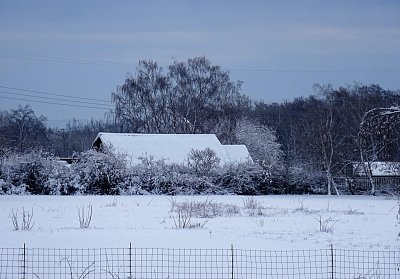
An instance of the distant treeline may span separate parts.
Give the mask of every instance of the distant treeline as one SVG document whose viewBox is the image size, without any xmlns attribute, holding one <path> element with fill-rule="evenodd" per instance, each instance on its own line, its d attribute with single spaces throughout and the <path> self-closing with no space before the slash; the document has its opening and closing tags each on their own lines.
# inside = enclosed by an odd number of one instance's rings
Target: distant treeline
<svg viewBox="0 0 400 279">
<path fill-rule="evenodd" d="M 329 192 L 334 178 L 338 176 L 351 178 L 351 167 L 354 162 L 387 161 L 400 161 L 399 118 L 400 91 L 384 89 L 377 84 L 367 85 L 356 84 L 335 88 L 329 85 L 315 85 L 311 95 L 280 103 L 267 103 L 252 100 L 241 92 L 241 82 L 231 82 L 228 72 L 224 71 L 218 66 L 214 66 L 203 56 L 183 62 L 175 62 L 165 70 L 152 61 L 141 61 L 136 70 L 136 74 L 128 78 L 111 96 L 115 106 L 114 113 L 109 113 L 105 118 L 84 123 L 72 120 L 62 129 L 46 128 L 46 117 L 36 115 L 29 106 L 21 106 L 15 109 L 0 112 L 0 152 L 21 151 L 41 149 L 60 157 L 69 157 L 89 149 L 98 132 L 180 133 L 215 133 L 223 144 L 246 144 L 254 160 L 270 172 L 278 173 L 283 180 L 290 181 L 301 173 L 311 173 L 326 176 Z"/>
</svg>

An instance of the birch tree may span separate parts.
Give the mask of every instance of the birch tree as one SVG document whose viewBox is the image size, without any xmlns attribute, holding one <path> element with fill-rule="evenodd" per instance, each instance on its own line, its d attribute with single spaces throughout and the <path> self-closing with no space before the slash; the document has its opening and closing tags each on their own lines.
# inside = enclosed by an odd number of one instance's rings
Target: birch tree
<svg viewBox="0 0 400 279">
<path fill-rule="evenodd" d="M 332 98 L 330 98 L 331 86 L 322 86 L 316 85 L 315 89 L 321 98 L 319 99 L 312 96 L 308 100 L 307 110 L 308 112 L 303 120 L 304 130 L 309 151 L 325 173 L 327 180 L 327 194 L 331 196 L 333 187 L 338 196 L 339 192 L 333 178 L 334 171 L 339 161 L 338 154 L 339 149 L 345 138 L 340 132 L 338 125 L 340 124 L 336 117 L 334 104 Z"/>
</svg>

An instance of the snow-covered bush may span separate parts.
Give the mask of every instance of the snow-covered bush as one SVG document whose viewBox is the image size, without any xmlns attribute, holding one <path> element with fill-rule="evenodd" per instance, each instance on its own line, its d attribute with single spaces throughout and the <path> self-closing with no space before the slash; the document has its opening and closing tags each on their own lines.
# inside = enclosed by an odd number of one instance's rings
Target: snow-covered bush
<svg viewBox="0 0 400 279">
<path fill-rule="evenodd" d="M 264 173 L 262 169 L 258 164 L 250 163 L 240 163 L 238 164 L 230 164 L 225 166 L 222 170 L 218 177 L 216 178 L 215 183 L 220 187 L 222 192 L 229 193 L 244 195 L 255 195 L 260 194 L 260 185 L 264 179 Z"/>
<path fill-rule="evenodd" d="M 309 172 L 302 170 L 288 178 L 277 168 L 272 173 L 266 172 L 262 166 L 252 163 L 241 163 L 239 164 L 233 164 L 225 166 L 214 180 L 214 184 L 220 188 L 220 194 L 224 194 L 255 195 L 278 194 L 320 194 L 325 188 L 325 178 Z"/>
<path fill-rule="evenodd" d="M 261 194 L 326 194 L 326 176 L 310 171 L 305 168 L 301 167 L 291 167 L 286 169 L 282 168 L 276 168 L 273 173 L 269 177 L 263 184 L 261 188 Z"/>
<path fill-rule="evenodd" d="M 163 160 L 155 160 L 153 156 L 144 156 L 139 158 L 141 161 L 141 163 L 132 167 L 130 170 L 138 183 L 145 192 L 156 194 L 168 193 L 169 191 L 166 187 L 165 183 L 166 177 L 174 174 L 169 172 L 168 167 Z M 171 189 L 175 185 L 169 185 Z"/>
<path fill-rule="evenodd" d="M 211 178 L 194 173 L 191 169 L 182 165 L 172 164 L 167 164 L 162 160 L 154 160 L 154 158 L 150 156 L 151 157 L 141 157 L 141 163 L 131 168 L 131 175 L 135 176 L 137 181 L 145 192 L 152 194 L 167 194 L 171 195 L 186 194 L 201 194 L 214 193 L 214 186 Z"/>
<path fill-rule="evenodd" d="M 2 158 L 2 162 L 0 166 L 0 176 L 3 181 L 0 185 L 2 194 L 22 194 L 26 193 L 33 194 L 70 194 L 69 190 L 69 170 L 63 163 L 58 161 L 57 158 L 47 152 L 40 150 L 34 150 L 21 154 L 22 153 L 9 152 Z"/>
<path fill-rule="evenodd" d="M 122 195 L 131 195 L 148 194 L 147 192 L 143 190 L 142 185 L 138 176 L 130 170 L 128 169 L 125 175 L 123 180 L 119 182 L 119 194 Z"/>
<path fill-rule="evenodd" d="M 25 189 L 22 187 L 16 186 L 8 182 L 4 182 L 4 179 L 3 182 L 0 182 L 0 193 L 1 195 L 5 194 L 12 195 L 22 195 L 26 194 Z"/>
<path fill-rule="evenodd" d="M 167 164 L 161 160 L 156 160 L 152 157 L 143 157 L 140 164 L 128 168 L 124 156 L 113 152 L 111 148 L 107 147 L 101 152 L 90 150 L 76 155 L 77 161 L 71 165 L 62 162 L 47 152 L 36 150 L 22 154 L 10 152 L 2 153 L 0 157 L 0 194 L 40 194 L 69 195 L 77 193 L 85 194 L 124 195 L 144 194 L 191 195 L 224 194 L 254 195 L 265 194 L 286 194 L 325 193 L 325 177 L 316 175 L 303 169 L 293 169 L 289 175 L 277 168 L 272 172 L 266 172 L 264 168 L 256 163 L 229 164 L 222 167 L 217 167 L 218 159 L 213 152 L 201 152 L 193 151 L 192 164 L 188 165 Z"/>
<path fill-rule="evenodd" d="M 191 169 L 197 174 L 201 175 L 205 175 L 209 174 L 212 170 L 217 168 L 219 166 L 220 160 L 212 149 L 208 148 L 201 150 L 192 149 L 189 155 L 188 156 L 187 161 L 189 169 Z"/>
<path fill-rule="evenodd" d="M 21 194 L 25 193 L 25 186 L 23 183 L 23 179 L 25 172 L 22 168 L 21 163 L 21 159 L 22 155 L 20 154 L 9 152 L 5 152 L 7 153 L 2 154 L 0 168 L 0 177 L 3 182 L 0 182 L 1 188 L 1 194 Z"/>
<path fill-rule="evenodd" d="M 45 179 L 46 181 L 49 169 L 47 168 L 48 166 L 41 161 L 32 160 L 24 163 L 20 166 L 24 169 L 22 169 L 25 173 L 22 183 L 26 184 L 26 191 L 32 194 L 50 194 L 51 189 L 47 188 L 45 184 Z"/>
<path fill-rule="evenodd" d="M 75 176 L 75 183 L 82 194 L 90 194 L 111 195 L 120 194 L 122 183 L 127 175 L 127 169 L 125 160 L 125 156 L 113 152 L 109 148 L 105 148 L 100 152 L 92 150 L 80 153 L 77 157 L 79 158 L 76 163 L 72 164 L 71 169 Z"/>
<path fill-rule="evenodd" d="M 73 174 L 69 165 L 65 162 L 60 161 L 55 158 L 51 158 L 51 173 L 48 174 L 48 178 L 45 182 L 45 187 L 51 189 L 51 194 L 58 195 L 72 195 L 76 193 L 78 188 L 73 182 Z"/>
<path fill-rule="evenodd" d="M 2 194 L 4 190 L 2 190 L 7 188 L 7 184 L 1 177 L 0 180 L 0 194 Z"/>
<path fill-rule="evenodd" d="M 291 175 L 287 181 L 288 185 L 287 186 L 287 190 L 282 194 L 326 194 L 327 189 L 326 184 L 326 176 L 325 174 L 307 170 L 308 169 L 299 168 L 295 170 L 294 169 Z M 275 176 L 279 176 L 278 174 Z"/>
</svg>

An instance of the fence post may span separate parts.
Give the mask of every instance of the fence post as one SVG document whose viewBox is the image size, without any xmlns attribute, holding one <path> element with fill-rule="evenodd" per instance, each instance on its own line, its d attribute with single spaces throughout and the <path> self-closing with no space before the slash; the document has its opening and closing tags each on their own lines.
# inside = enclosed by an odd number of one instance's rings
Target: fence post
<svg viewBox="0 0 400 279">
<path fill-rule="evenodd" d="M 23 267 L 22 274 L 22 278 L 25 279 L 26 277 L 26 245 L 24 242 L 23 249 L 23 264 L 22 269 Z"/>
<path fill-rule="evenodd" d="M 330 251 L 331 249 L 331 279 L 334 279 L 334 255 L 333 244 L 330 245 L 331 247 Z"/>
<path fill-rule="evenodd" d="M 130 279 L 133 278 L 132 275 L 132 246 L 130 241 L 129 252 L 129 277 Z"/>
<path fill-rule="evenodd" d="M 234 279 L 234 251 L 233 244 L 231 244 L 231 279 Z"/>
</svg>

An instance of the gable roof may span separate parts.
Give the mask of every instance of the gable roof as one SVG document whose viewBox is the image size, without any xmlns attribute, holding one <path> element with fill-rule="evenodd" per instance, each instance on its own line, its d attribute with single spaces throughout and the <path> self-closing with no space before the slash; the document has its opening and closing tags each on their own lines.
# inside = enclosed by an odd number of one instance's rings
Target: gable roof
<svg viewBox="0 0 400 279">
<path fill-rule="evenodd" d="M 166 163 L 175 163 L 180 164 L 185 163 L 192 149 L 199 150 L 203 150 L 209 148 L 214 151 L 223 164 L 234 162 L 242 162 L 251 160 L 250 155 L 245 145 L 222 145 L 214 134 L 146 134 L 124 133 L 99 133 L 94 142 L 92 147 L 99 148 L 103 145 L 111 145 L 118 153 L 126 155 L 128 160 L 133 165 L 140 163 L 139 157 L 153 156 L 154 160 L 165 160 Z"/>
<path fill-rule="evenodd" d="M 244 145 L 222 145 L 223 149 L 224 148 L 228 161 L 233 162 L 237 162 L 252 161 L 252 159 L 246 146 Z"/>
</svg>

